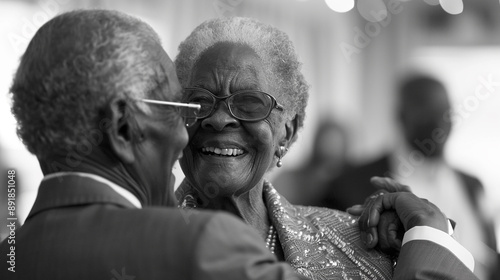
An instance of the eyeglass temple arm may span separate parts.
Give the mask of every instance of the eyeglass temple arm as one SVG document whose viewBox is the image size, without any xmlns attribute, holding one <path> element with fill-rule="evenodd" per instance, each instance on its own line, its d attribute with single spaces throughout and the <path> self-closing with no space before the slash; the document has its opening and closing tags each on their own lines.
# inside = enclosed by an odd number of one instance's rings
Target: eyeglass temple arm
<svg viewBox="0 0 500 280">
<path fill-rule="evenodd" d="M 158 104 L 163 105 L 168 105 L 180 107 L 184 107 L 197 109 L 201 109 L 201 105 L 199 104 L 192 104 L 176 102 L 162 101 L 147 99 L 137 99 L 146 103 Z"/>
</svg>

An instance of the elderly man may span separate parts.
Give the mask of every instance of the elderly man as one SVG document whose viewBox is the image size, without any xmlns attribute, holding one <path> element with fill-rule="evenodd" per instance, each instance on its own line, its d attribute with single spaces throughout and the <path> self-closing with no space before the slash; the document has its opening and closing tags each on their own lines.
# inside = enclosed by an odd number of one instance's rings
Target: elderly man
<svg viewBox="0 0 500 280">
<path fill-rule="evenodd" d="M 179 158 L 188 138 L 183 118 L 188 125 L 195 106 L 176 103 L 180 98 L 181 90 L 173 64 L 161 46 L 157 35 L 146 23 L 117 12 L 93 10 L 65 13 L 51 20 L 37 32 L 22 59 L 12 87 L 14 113 L 18 121 L 18 133 L 29 150 L 37 156 L 45 176 L 41 184 L 36 201 L 24 225 L 16 234 L 15 244 L 4 242 L 0 247 L 2 268 L 0 279 L 275 279 L 299 278 L 288 265 L 281 263 L 261 244 L 258 235 L 241 222 L 226 214 L 203 212 L 186 214 L 175 208 L 155 207 L 161 205 L 174 205 L 172 165 Z"/>
</svg>

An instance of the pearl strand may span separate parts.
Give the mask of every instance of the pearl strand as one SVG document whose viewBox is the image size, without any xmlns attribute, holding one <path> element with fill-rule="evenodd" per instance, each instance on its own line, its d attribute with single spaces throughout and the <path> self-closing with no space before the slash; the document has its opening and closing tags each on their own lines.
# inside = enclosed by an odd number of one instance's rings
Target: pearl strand
<svg viewBox="0 0 500 280">
<path fill-rule="evenodd" d="M 267 238 L 266 239 L 266 247 L 274 254 L 275 249 L 277 232 L 276 231 L 273 226 L 274 225 L 270 225 Z"/>
</svg>

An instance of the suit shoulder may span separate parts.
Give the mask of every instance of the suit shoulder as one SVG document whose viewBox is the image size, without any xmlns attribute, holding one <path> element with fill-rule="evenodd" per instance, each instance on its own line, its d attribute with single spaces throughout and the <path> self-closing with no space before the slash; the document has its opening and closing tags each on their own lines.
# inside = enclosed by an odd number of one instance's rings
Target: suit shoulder
<svg viewBox="0 0 500 280">
<path fill-rule="evenodd" d="M 165 217 L 165 216 L 173 218 L 181 218 L 186 215 L 189 215 L 192 219 L 197 220 L 203 220 L 209 218 L 213 216 L 218 215 L 218 212 L 210 210 L 206 210 L 188 209 L 173 207 L 146 207 L 148 208 L 136 209 L 134 210 L 142 215 L 157 217 Z"/>
<path fill-rule="evenodd" d="M 154 207 L 139 209 L 134 211 L 138 217 L 150 220 L 163 220 L 167 219 L 173 222 L 180 224 L 184 223 L 191 226 L 194 224 L 201 226 L 203 226 L 209 223 L 215 223 L 244 224 L 236 216 L 222 211 L 202 210 L 178 208 Z"/>
</svg>

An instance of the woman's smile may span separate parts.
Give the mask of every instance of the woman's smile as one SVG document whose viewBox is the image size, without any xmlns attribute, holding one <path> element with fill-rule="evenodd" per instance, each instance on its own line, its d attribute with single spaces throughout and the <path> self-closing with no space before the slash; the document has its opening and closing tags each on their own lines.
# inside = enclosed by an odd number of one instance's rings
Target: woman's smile
<svg viewBox="0 0 500 280">
<path fill-rule="evenodd" d="M 204 139 L 200 143 L 191 146 L 191 150 L 198 155 L 198 160 L 207 161 L 210 163 L 219 163 L 223 162 L 228 163 L 239 163 L 249 155 L 252 148 L 248 141 L 241 140 L 241 137 L 233 137 L 238 139 L 231 139 L 231 136 L 226 133 L 222 133 L 222 135 L 209 135 L 202 133 L 203 137 L 196 139 Z M 208 165 L 206 166 L 212 170 L 218 166 Z M 246 166 L 242 166 L 243 170 Z"/>
<path fill-rule="evenodd" d="M 222 156 L 227 157 L 236 157 L 244 154 L 245 152 L 244 150 L 236 148 L 230 148 L 210 147 L 203 147 L 201 150 L 202 153 L 206 155 Z"/>
</svg>

